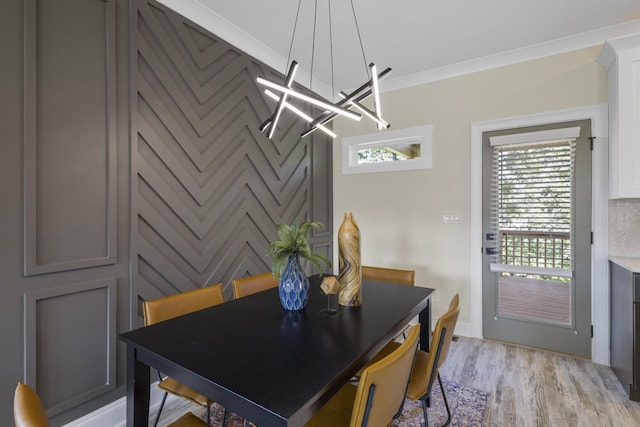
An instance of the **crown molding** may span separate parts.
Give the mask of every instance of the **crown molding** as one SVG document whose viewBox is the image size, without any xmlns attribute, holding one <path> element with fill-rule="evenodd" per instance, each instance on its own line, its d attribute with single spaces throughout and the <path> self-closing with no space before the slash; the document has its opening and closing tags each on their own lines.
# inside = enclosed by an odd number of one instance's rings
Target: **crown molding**
<svg viewBox="0 0 640 427">
<path fill-rule="evenodd" d="M 386 79 L 381 88 L 381 92 L 387 92 L 419 85 L 445 79 L 536 59 L 602 44 L 607 41 L 640 32 L 640 18 L 620 24 L 602 28 L 513 50 L 428 70 L 405 76 Z M 158 0 L 164 5 L 191 20 L 198 25 L 260 61 L 276 70 L 286 70 L 286 58 L 274 51 L 197 0 Z M 330 85 L 314 80 L 314 91 L 320 94 L 331 94 Z M 308 74 L 297 80 L 303 82 L 309 79 Z"/>
<path fill-rule="evenodd" d="M 384 92 L 406 88 L 449 78 L 514 64 L 603 44 L 607 41 L 627 36 L 636 33 L 640 33 L 640 19 L 624 23 L 541 43 L 536 44 L 521 48 L 446 66 L 432 69 L 406 76 L 385 80 Z"/>
<path fill-rule="evenodd" d="M 199 26 L 261 62 L 276 70 L 286 74 L 287 65 L 287 59 L 247 33 L 197 0 L 158 0 L 158 2 L 187 18 Z M 330 99 L 333 97 L 331 86 L 314 77 L 313 84 L 313 91 Z M 296 82 L 308 88 L 308 83 L 311 77 L 308 72 L 300 69 L 297 74 Z"/>
<path fill-rule="evenodd" d="M 270 48 L 251 36 L 246 32 L 207 7 L 198 0 L 158 0 L 158 2 L 173 10 L 179 14 L 187 18 L 207 31 L 214 34 L 239 49 L 270 66 L 277 70 L 284 70 L 286 66 L 286 59 Z"/>
</svg>

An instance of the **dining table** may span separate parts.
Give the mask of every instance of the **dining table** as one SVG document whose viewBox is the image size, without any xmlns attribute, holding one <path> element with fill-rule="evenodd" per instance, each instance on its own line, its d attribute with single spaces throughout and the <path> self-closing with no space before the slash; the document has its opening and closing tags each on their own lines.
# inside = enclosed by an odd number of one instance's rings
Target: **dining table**
<svg viewBox="0 0 640 427">
<path fill-rule="evenodd" d="M 386 344 L 400 334 L 416 317 L 421 324 L 420 348 L 428 352 L 431 339 L 431 298 L 435 289 L 369 280 L 362 280 L 362 304 L 356 307 L 340 306 L 335 295 L 325 295 L 320 288 L 322 277 L 310 276 L 309 298 L 305 308 L 299 311 L 286 311 L 280 303 L 278 289 L 274 288 L 121 334 L 120 338 L 126 345 L 127 356 L 126 389 L 126 418 L 128 427 L 148 426 L 152 368 L 179 381 L 260 427 L 302 426 Z"/>
</svg>

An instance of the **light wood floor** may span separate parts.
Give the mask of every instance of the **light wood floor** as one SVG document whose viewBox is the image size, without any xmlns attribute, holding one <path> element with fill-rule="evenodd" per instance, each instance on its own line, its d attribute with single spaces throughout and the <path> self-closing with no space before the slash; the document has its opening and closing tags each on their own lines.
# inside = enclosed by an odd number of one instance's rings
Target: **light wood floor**
<svg viewBox="0 0 640 427">
<path fill-rule="evenodd" d="M 491 393 L 490 411 L 487 426 L 492 427 L 503 426 L 526 427 L 530 426 L 551 427 L 624 427 L 640 426 L 640 403 L 628 400 L 620 384 L 610 368 L 586 360 L 565 355 L 492 341 L 460 337 L 453 343 L 447 360 L 441 370 L 442 377 L 465 385 Z M 173 401 L 164 411 L 160 425 L 165 426 L 169 422 L 193 407 Z"/>
<path fill-rule="evenodd" d="M 441 371 L 443 377 L 471 387 L 492 393 L 491 409 L 487 426 L 511 426 L 524 427 L 528 426 L 589 427 L 623 427 L 640 426 L 640 403 L 631 401 L 625 397 L 622 387 L 610 368 L 590 361 L 565 355 L 492 341 L 460 337 L 452 346 L 449 356 Z"/>
</svg>

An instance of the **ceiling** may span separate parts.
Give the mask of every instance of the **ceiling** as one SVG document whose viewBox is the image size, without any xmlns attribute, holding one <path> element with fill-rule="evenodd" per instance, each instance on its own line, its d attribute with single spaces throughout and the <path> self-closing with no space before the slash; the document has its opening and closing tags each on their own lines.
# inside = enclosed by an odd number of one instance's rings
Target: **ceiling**
<svg viewBox="0 0 640 427">
<path fill-rule="evenodd" d="M 604 41 L 640 31 L 640 0 L 547 0 L 525 1 L 503 0 L 331 0 L 331 32 L 333 43 L 329 43 L 328 0 L 317 0 L 317 14 L 312 0 L 302 0 L 295 37 L 293 37 L 298 0 L 159 0 L 164 4 L 251 55 L 284 73 L 293 39 L 291 58 L 297 60 L 304 71 L 310 72 L 313 50 L 313 89 L 320 93 L 357 87 L 368 79 L 366 63 L 374 61 L 381 70 L 389 66 L 394 70 L 381 85 L 382 91 L 404 87 L 600 44 Z M 295 80 L 309 86 L 309 74 L 298 73 Z M 359 43 L 351 3 L 355 9 L 364 55 Z M 314 15 L 316 23 L 315 48 L 313 42 Z"/>
</svg>

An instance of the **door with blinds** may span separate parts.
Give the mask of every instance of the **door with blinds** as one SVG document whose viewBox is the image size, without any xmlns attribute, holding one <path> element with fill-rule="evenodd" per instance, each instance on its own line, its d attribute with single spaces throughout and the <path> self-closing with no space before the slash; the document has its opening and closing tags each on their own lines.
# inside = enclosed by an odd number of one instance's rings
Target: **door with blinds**
<svg viewBox="0 0 640 427">
<path fill-rule="evenodd" d="M 483 331 L 484 337 L 586 357 L 591 357 L 591 128 L 590 120 L 585 120 L 525 128 L 496 131 L 483 134 Z"/>
</svg>

